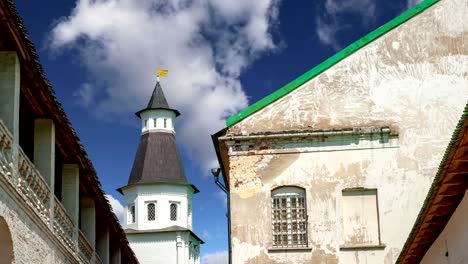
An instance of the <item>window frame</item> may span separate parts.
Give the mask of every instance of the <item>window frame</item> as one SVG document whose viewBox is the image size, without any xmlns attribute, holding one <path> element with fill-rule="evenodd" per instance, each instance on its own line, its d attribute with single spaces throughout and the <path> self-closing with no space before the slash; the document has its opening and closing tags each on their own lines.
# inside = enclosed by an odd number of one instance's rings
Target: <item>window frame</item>
<svg viewBox="0 0 468 264">
<path fill-rule="evenodd" d="M 271 201 L 272 247 L 274 249 L 308 249 L 308 225 L 307 202 L 307 196 L 305 188 L 298 186 L 286 185 L 288 186 L 281 186 L 271 190 Z"/>
<path fill-rule="evenodd" d="M 157 202 L 155 201 L 150 201 L 146 202 L 146 220 L 150 222 L 153 222 L 157 220 Z M 154 212 L 153 212 L 154 214 L 153 219 L 150 219 L 150 210 L 149 206 L 152 205 L 153 205 L 154 209 L 153 208 Z"/>
<path fill-rule="evenodd" d="M 342 190 L 341 193 L 342 204 L 341 213 L 342 243 L 344 243 L 340 246 L 340 250 L 365 248 L 366 249 L 378 249 L 385 248 L 385 244 L 382 244 L 381 237 L 381 227 L 379 207 L 379 203 L 378 188 L 371 188 L 358 187 L 354 188 L 347 188 Z M 349 243 L 346 239 L 345 229 L 344 209 L 344 197 L 347 196 L 358 196 L 356 195 L 363 196 L 375 196 L 375 202 L 376 224 L 377 230 L 375 230 L 377 234 L 377 243 L 361 243 L 357 242 L 353 243 Z"/>
<path fill-rule="evenodd" d="M 129 204 L 127 209 L 127 224 L 132 224 L 136 223 L 136 208 L 134 202 L 133 204 Z"/>
<path fill-rule="evenodd" d="M 169 220 L 172 221 L 178 221 L 180 218 L 180 214 L 179 212 L 180 208 L 180 204 L 181 203 L 172 201 L 170 202 L 169 211 Z M 175 207 L 175 219 L 173 219 L 172 215 L 172 208 L 173 204 Z"/>
</svg>

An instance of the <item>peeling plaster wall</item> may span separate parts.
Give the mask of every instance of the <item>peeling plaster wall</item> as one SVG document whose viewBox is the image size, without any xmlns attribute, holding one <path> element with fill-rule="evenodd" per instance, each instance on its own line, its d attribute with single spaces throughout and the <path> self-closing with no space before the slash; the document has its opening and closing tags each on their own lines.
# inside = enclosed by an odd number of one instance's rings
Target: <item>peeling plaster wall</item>
<svg viewBox="0 0 468 264">
<path fill-rule="evenodd" d="M 319 144 L 307 146 L 308 142 L 276 142 L 269 140 L 242 143 L 226 142 L 229 149 L 228 172 L 231 195 L 231 235 L 233 263 L 394 263 L 407 237 L 422 204 L 448 142 L 468 98 L 468 23 L 462 22 L 468 15 L 468 2 L 464 0 L 442 0 L 422 13 L 358 51 L 289 94 L 229 128 L 226 134 L 249 134 L 269 132 L 374 127 L 390 127 L 393 135 L 399 135 L 389 140 L 389 145 L 375 143 L 365 148 L 365 139 L 356 143 L 344 141 L 342 148 L 329 149 Z M 312 250 L 303 252 L 268 252 L 272 242 L 271 217 L 271 189 L 277 186 L 294 184 L 306 188 L 308 220 L 308 240 Z M 378 200 L 380 223 L 380 237 L 385 249 L 361 250 L 342 250 L 342 189 L 355 187 L 376 188 L 378 192 Z M 235 144 L 245 144 L 237 149 Z"/>
</svg>

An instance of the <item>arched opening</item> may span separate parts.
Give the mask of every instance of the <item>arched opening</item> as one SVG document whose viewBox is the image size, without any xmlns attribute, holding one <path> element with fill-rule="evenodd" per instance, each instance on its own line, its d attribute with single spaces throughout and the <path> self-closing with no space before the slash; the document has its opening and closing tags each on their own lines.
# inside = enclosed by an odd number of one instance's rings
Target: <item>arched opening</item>
<svg viewBox="0 0 468 264">
<path fill-rule="evenodd" d="M 3 217 L 0 216 L 0 264 L 11 264 L 13 261 L 14 257 L 12 240 L 11 233 L 6 222 Z"/>
</svg>

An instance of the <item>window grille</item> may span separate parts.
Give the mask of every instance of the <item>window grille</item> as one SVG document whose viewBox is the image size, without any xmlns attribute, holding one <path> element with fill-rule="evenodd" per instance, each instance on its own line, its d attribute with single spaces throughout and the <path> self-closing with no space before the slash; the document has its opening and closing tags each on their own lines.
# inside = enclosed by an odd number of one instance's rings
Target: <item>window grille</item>
<svg viewBox="0 0 468 264">
<path fill-rule="evenodd" d="M 177 219 L 177 204 L 173 203 L 171 203 L 170 208 L 170 220 L 172 221 L 176 221 Z"/>
<path fill-rule="evenodd" d="M 149 203 L 147 206 L 148 221 L 154 221 L 155 219 L 155 204 L 153 203 Z"/>
<path fill-rule="evenodd" d="M 129 211 L 129 215 L 130 217 L 129 216 L 130 223 L 135 223 L 135 206 L 133 205 L 131 205 Z"/>
<path fill-rule="evenodd" d="M 275 189 L 272 193 L 272 213 L 273 247 L 281 248 L 298 247 L 307 247 L 307 219 L 305 193 L 305 190 L 295 187 L 282 187 Z"/>
</svg>

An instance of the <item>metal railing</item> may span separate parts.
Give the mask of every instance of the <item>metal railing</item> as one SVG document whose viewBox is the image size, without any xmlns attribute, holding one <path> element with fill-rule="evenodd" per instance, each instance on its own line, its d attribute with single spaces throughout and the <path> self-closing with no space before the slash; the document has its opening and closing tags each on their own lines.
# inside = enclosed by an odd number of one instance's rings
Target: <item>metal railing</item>
<svg viewBox="0 0 468 264">
<path fill-rule="evenodd" d="M 6 179 L 10 184 L 29 206 L 49 228 L 51 231 L 81 263 L 103 263 L 98 255 L 82 233 L 75 225 L 63 206 L 56 196 L 52 196 L 49 186 L 35 166 L 30 160 L 20 147 L 18 147 L 18 159 L 17 168 L 14 164 L 14 156 L 12 152 L 13 140 L 10 132 L 0 118 L 0 176 Z M 51 197 L 53 197 L 53 203 L 51 203 Z"/>
</svg>

